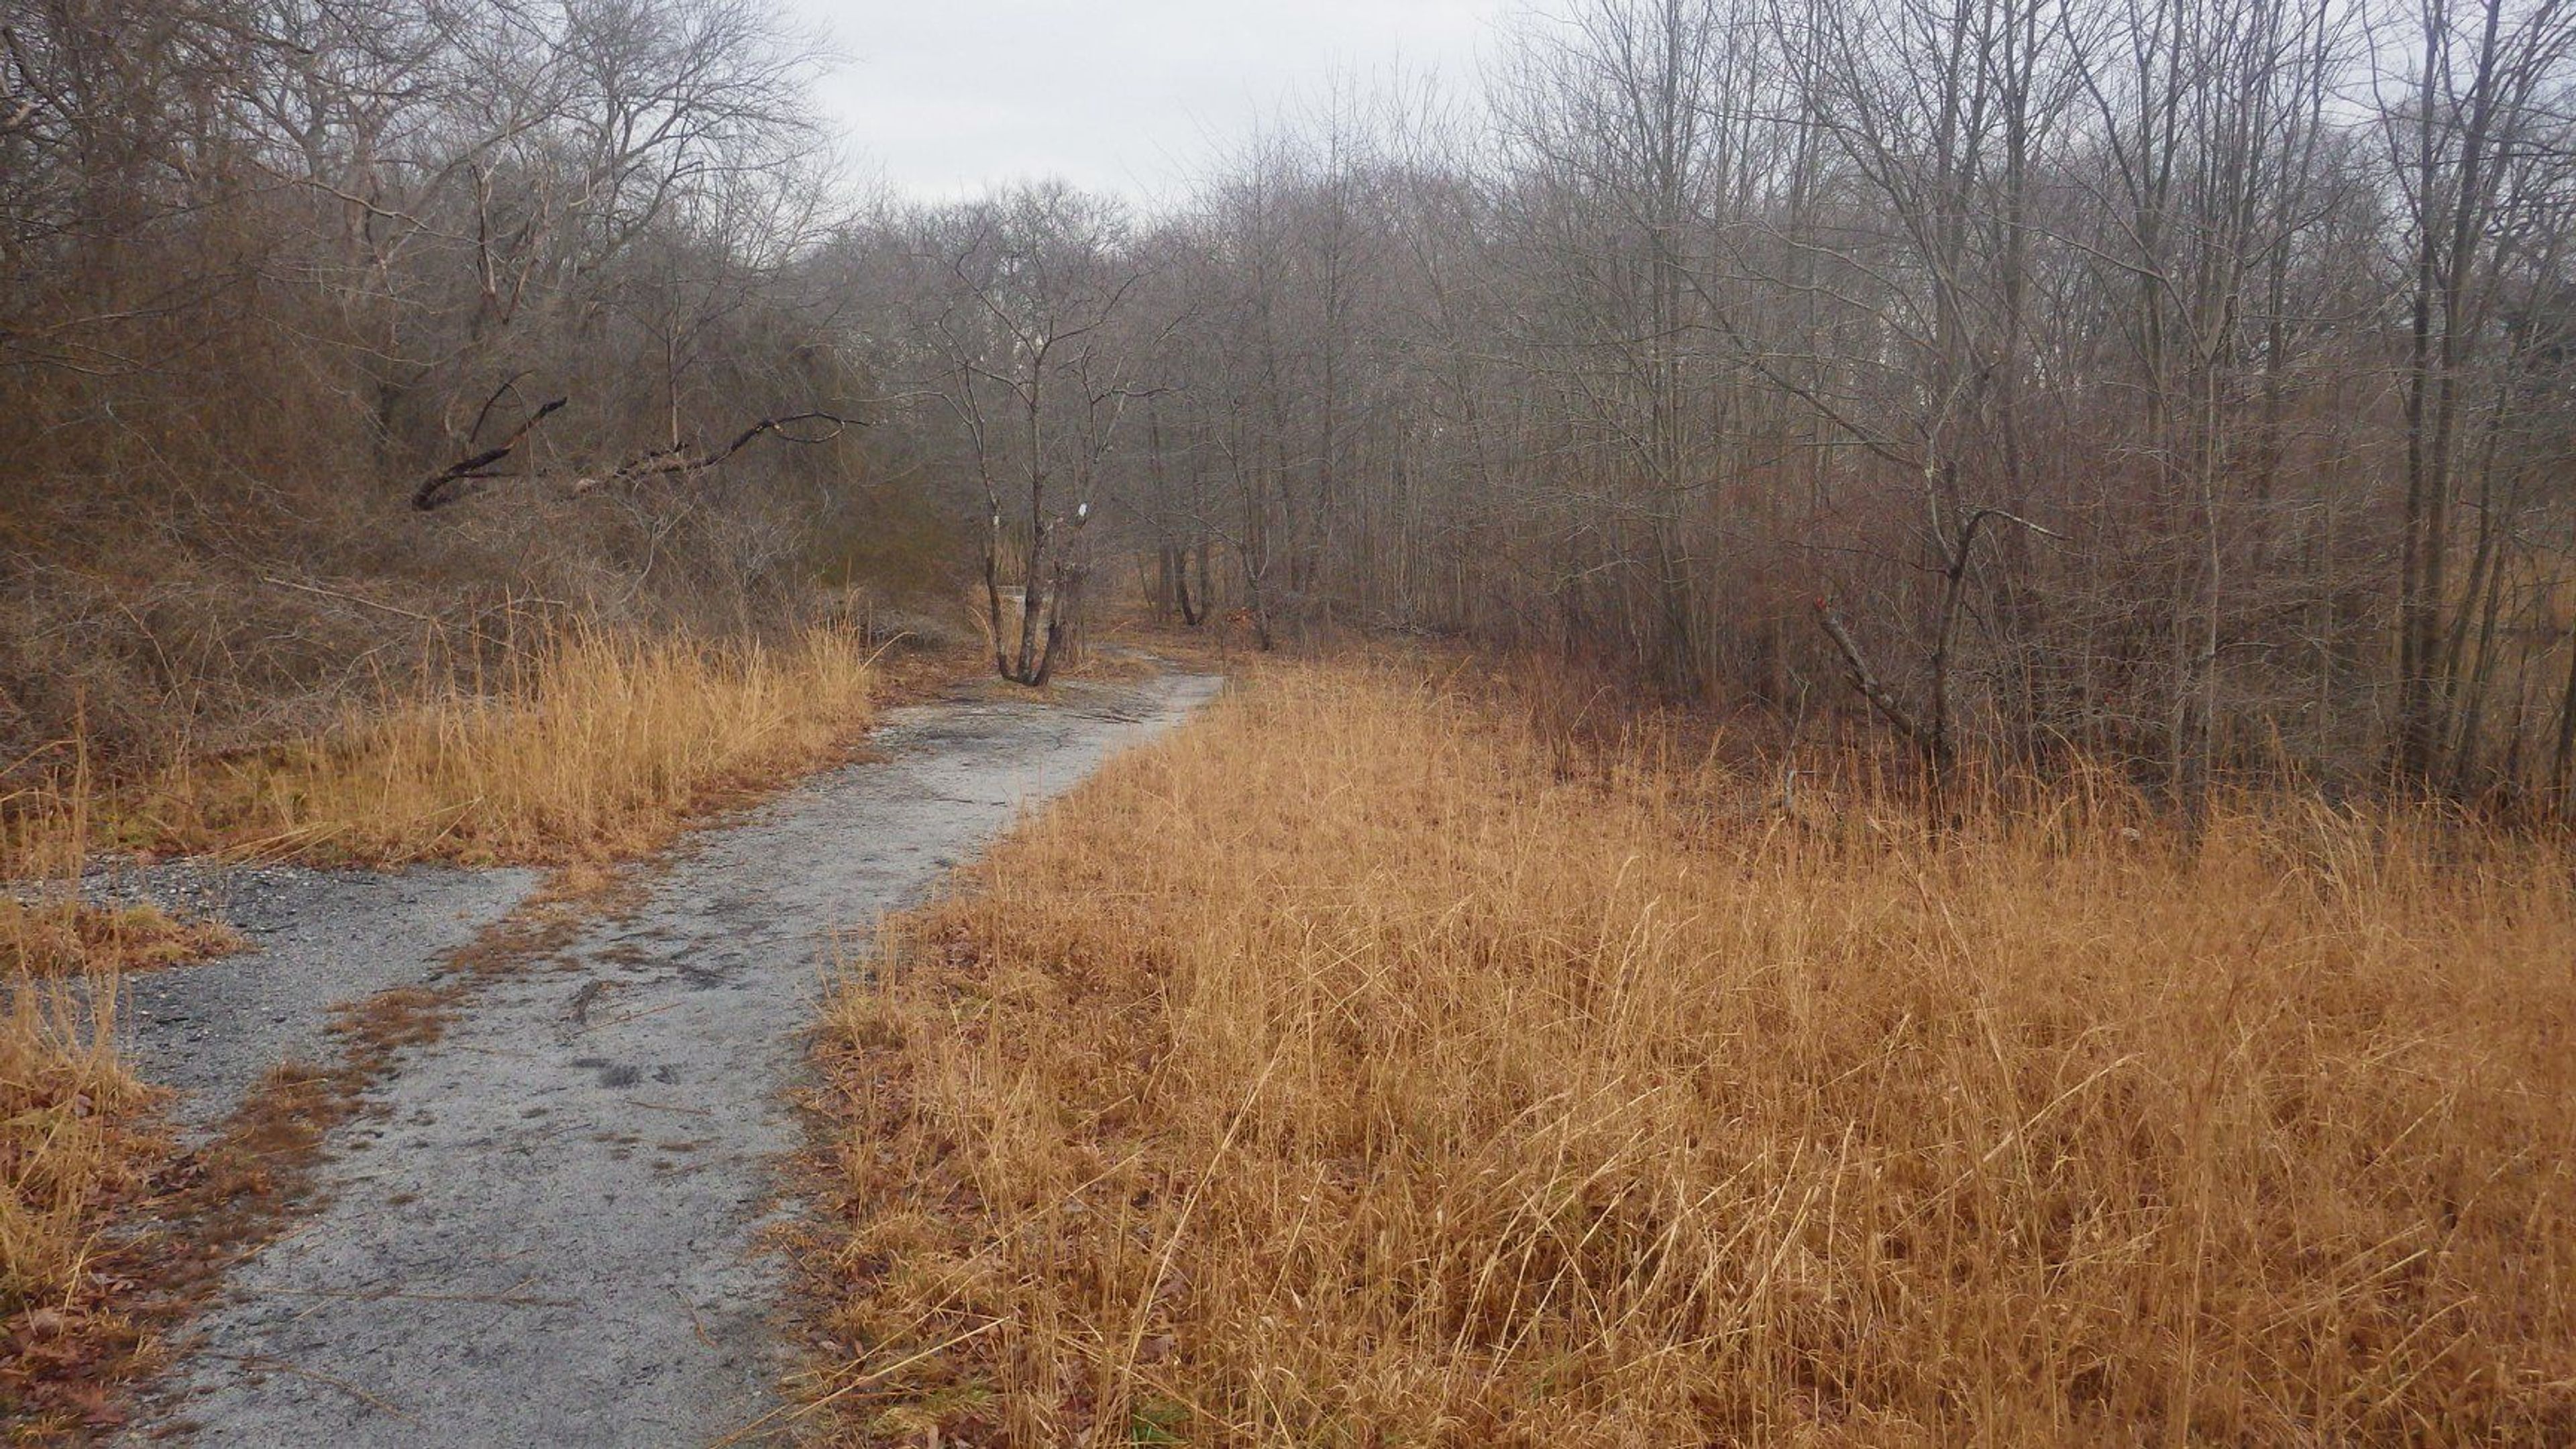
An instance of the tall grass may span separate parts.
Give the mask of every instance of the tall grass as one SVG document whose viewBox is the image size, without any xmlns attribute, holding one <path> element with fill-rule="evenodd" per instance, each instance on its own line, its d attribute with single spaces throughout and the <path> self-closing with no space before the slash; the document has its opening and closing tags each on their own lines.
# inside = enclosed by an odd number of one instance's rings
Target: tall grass
<svg viewBox="0 0 2576 1449">
<path fill-rule="evenodd" d="M 1714 803 L 1763 792 L 1644 740 L 1585 770 L 1519 721 L 1396 671 L 1318 667 L 1269 675 L 1166 743 L 1124 761 L 1000 848 L 955 898 L 905 919 L 830 1010 L 846 1231 L 813 1266 L 843 1358 L 812 1389 L 859 1442 L 916 1442 L 930 1427 L 973 1442 L 1801 1444 L 2566 1443 L 2576 1431 L 2576 898 L 2563 847 L 2475 837 L 2428 819 L 2245 798 L 2184 839 L 2111 791 L 1976 819 L 1936 840 L 1867 798 L 1817 803 L 1807 825 Z"/>
<path fill-rule="evenodd" d="M 111 908 L 84 901 L 78 889 L 87 840 L 89 793 L 86 771 L 76 766 L 58 781 L 25 788 L 0 800 L 0 864 L 26 897 L 0 896 L 0 1318 L 9 1348 L 0 1354 L 0 1412 L 19 1409 L 27 1373 L 39 1362 L 79 1358 L 107 1292 L 91 1270 L 110 1205 L 142 1184 L 154 1145 L 138 1116 L 146 1091 L 119 1063 L 114 1044 L 118 970 L 131 963 L 157 964 L 186 949 L 221 949 L 227 938 L 213 927 L 183 924 L 147 907 Z"/>
<path fill-rule="evenodd" d="M 733 792 L 813 765 L 848 743 L 869 718 L 870 661 L 859 639 L 841 630 L 815 628 L 784 647 L 621 634 L 576 625 L 513 654 L 503 680 L 450 680 L 352 713 L 314 742 L 252 757 L 185 762 L 127 800 L 118 827 L 131 839 L 165 848 L 394 863 L 424 859 L 558 863 L 631 853 L 665 841 L 683 816 Z"/>
<path fill-rule="evenodd" d="M 114 1045 L 113 990 L 97 995 L 95 1012 L 62 979 L 35 981 L 20 976 L 0 993 L 0 1321 L 34 1309 L 69 1315 L 98 1293 L 85 1274 L 110 1197 L 138 1184 L 142 1170 L 134 1112 L 145 1091 L 119 1064 Z"/>
</svg>

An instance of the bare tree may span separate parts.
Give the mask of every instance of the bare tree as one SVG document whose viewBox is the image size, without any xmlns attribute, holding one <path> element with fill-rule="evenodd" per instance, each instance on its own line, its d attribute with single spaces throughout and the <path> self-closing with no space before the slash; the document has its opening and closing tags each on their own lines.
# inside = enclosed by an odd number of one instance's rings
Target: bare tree
<svg viewBox="0 0 2576 1449">
<path fill-rule="evenodd" d="M 940 374 L 926 381 L 961 423 L 987 513 L 982 573 L 996 673 L 1032 687 L 1047 683 L 1091 566 L 1080 545 L 1099 498 L 1100 470 L 1142 388 L 1137 378 L 1160 344 L 1154 328 L 1122 327 L 1146 271 L 1124 252 L 1125 222 L 1117 208 L 1059 185 L 1023 188 L 978 205 L 916 218 L 919 254 L 933 273 L 927 344 Z M 1019 576 L 1015 635 L 1004 628 L 1005 572 Z"/>
</svg>

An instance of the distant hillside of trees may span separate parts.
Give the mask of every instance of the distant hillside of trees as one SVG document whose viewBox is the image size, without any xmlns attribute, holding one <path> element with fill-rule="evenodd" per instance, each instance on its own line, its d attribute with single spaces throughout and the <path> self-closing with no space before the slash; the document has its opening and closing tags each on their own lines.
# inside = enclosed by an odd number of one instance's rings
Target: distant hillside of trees
<svg viewBox="0 0 2576 1449">
<path fill-rule="evenodd" d="M 1441 632 L 1577 658 L 1655 694 L 1803 719 L 1863 713 L 1928 771 L 2108 759 L 2186 801 L 2227 780 L 2288 775 L 2549 806 L 2576 788 L 2576 475 L 2569 353 L 2576 153 L 2576 7 L 2563 0 L 1887 0 L 1582 0 L 1522 23 L 1472 106 L 1406 86 L 1336 97 L 1245 147 L 1186 204 L 1155 215 L 1050 184 L 939 207 L 857 198 L 837 181 L 805 100 L 814 47 L 737 0 L 563 0 L 543 6 L 0 0 L 0 466 L 13 493 L 0 586 L 36 616 L 65 593 L 65 540 L 86 539 L 84 626 L 134 660 L 184 628 L 148 613 L 180 558 L 219 596 L 291 540 L 315 578 L 406 578 L 400 608 L 440 613 L 458 586 L 757 623 L 822 588 L 889 571 L 935 592 L 966 584 L 1003 674 L 1035 679 L 1084 600 L 1141 584 L 1175 618 L 1237 613 L 1267 640 L 1326 622 Z M 207 659 L 255 649 L 256 619 L 202 646 Z M 141 595 L 98 581 L 123 546 Z"/>
</svg>

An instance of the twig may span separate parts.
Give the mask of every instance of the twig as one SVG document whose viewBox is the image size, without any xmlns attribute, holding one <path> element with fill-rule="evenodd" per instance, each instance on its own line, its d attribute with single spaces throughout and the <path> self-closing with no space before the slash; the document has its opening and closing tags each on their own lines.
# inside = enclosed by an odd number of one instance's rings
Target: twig
<svg viewBox="0 0 2576 1449">
<path fill-rule="evenodd" d="M 604 1020 L 593 1027 L 585 1019 L 582 1024 L 583 1032 L 596 1029 L 603 1029 L 628 1023 L 675 1009 L 685 1003 L 676 1001 L 659 1006 L 626 1013 Z"/>
<path fill-rule="evenodd" d="M 694 1335 L 711 1350 L 722 1351 L 707 1331 L 694 1305 L 675 1288 L 671 1290 L 674 1301 L 681 1306 L 689 1319 Z"/>
<path fill-rule="evenodd" d="M 270 585 L 336 599 L 419 621 L 436 625 L 443 622 L 434 616 L 341 591 L 262 574 L 261 581 Z"/>
<path fill-rule="evenodd" d="M 247 1368 L 280 1371 L 336 1388 L 386 1413 L 409 1422 L 419 1422 L 416 1416 L 403 1410 L 379 1396 L 359 1386 L 339 1377 L 302 1368 L 282 1360 L 259 1355 L 226 1355 Z"/>
<path fill-rule="evenodd" d="M 741 1442 L 768 1424 L 783 1417 L 790 1420 L 800 1419 L 869 1383 L 889 1376 L 920 1361 L 937 1355 L 1001 1326 L 1007 1320 L 995 1319 L 943 1342 L 921 1350 L 882 1368 L 862 1373 L 837 1389 L 792 1410 L 774 1409 L 716 1442 L 713 1449 L 723 1449 Z"/>
<path fill-rule="evenodd" d="M 710 1118 L 715 1114 L 706 1110 L 644 1100 L 640 1099 L 628 1098 L 627 1101 L 630 1105 L 706 1118 Z"/>
</svg>

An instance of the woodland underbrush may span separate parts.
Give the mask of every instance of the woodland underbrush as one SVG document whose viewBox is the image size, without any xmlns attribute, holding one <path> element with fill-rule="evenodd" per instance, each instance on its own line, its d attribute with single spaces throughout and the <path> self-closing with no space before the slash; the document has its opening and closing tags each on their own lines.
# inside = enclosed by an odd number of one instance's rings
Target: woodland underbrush
<svg viewBox="0 0 2576 1449">
<path fill-rule="evenodd" d="M 805 1423 L 856 1443 L 1532 1444 L 2560 1443 L 2576 1434 L 2576 864 L 2563 841 L 2495 835 L 2430 812 L 2335 808 L 2284 793 L 2223 799 L 2190 831 L 2108 783 L 1961 810 L 1951 829 L 1869 786 L 1808 788 L 1784 811 L 1773 786 L 1650 724 L 1576 751 L 1495 689 L 1384 661 L 1263 668 L 1187 729 L 1115 763 L 851 963 L 830 1006 L 823 1105 L 834 1213 L 806 1262 L 827 1357 L 807 1383 Z"/>
</svg>

